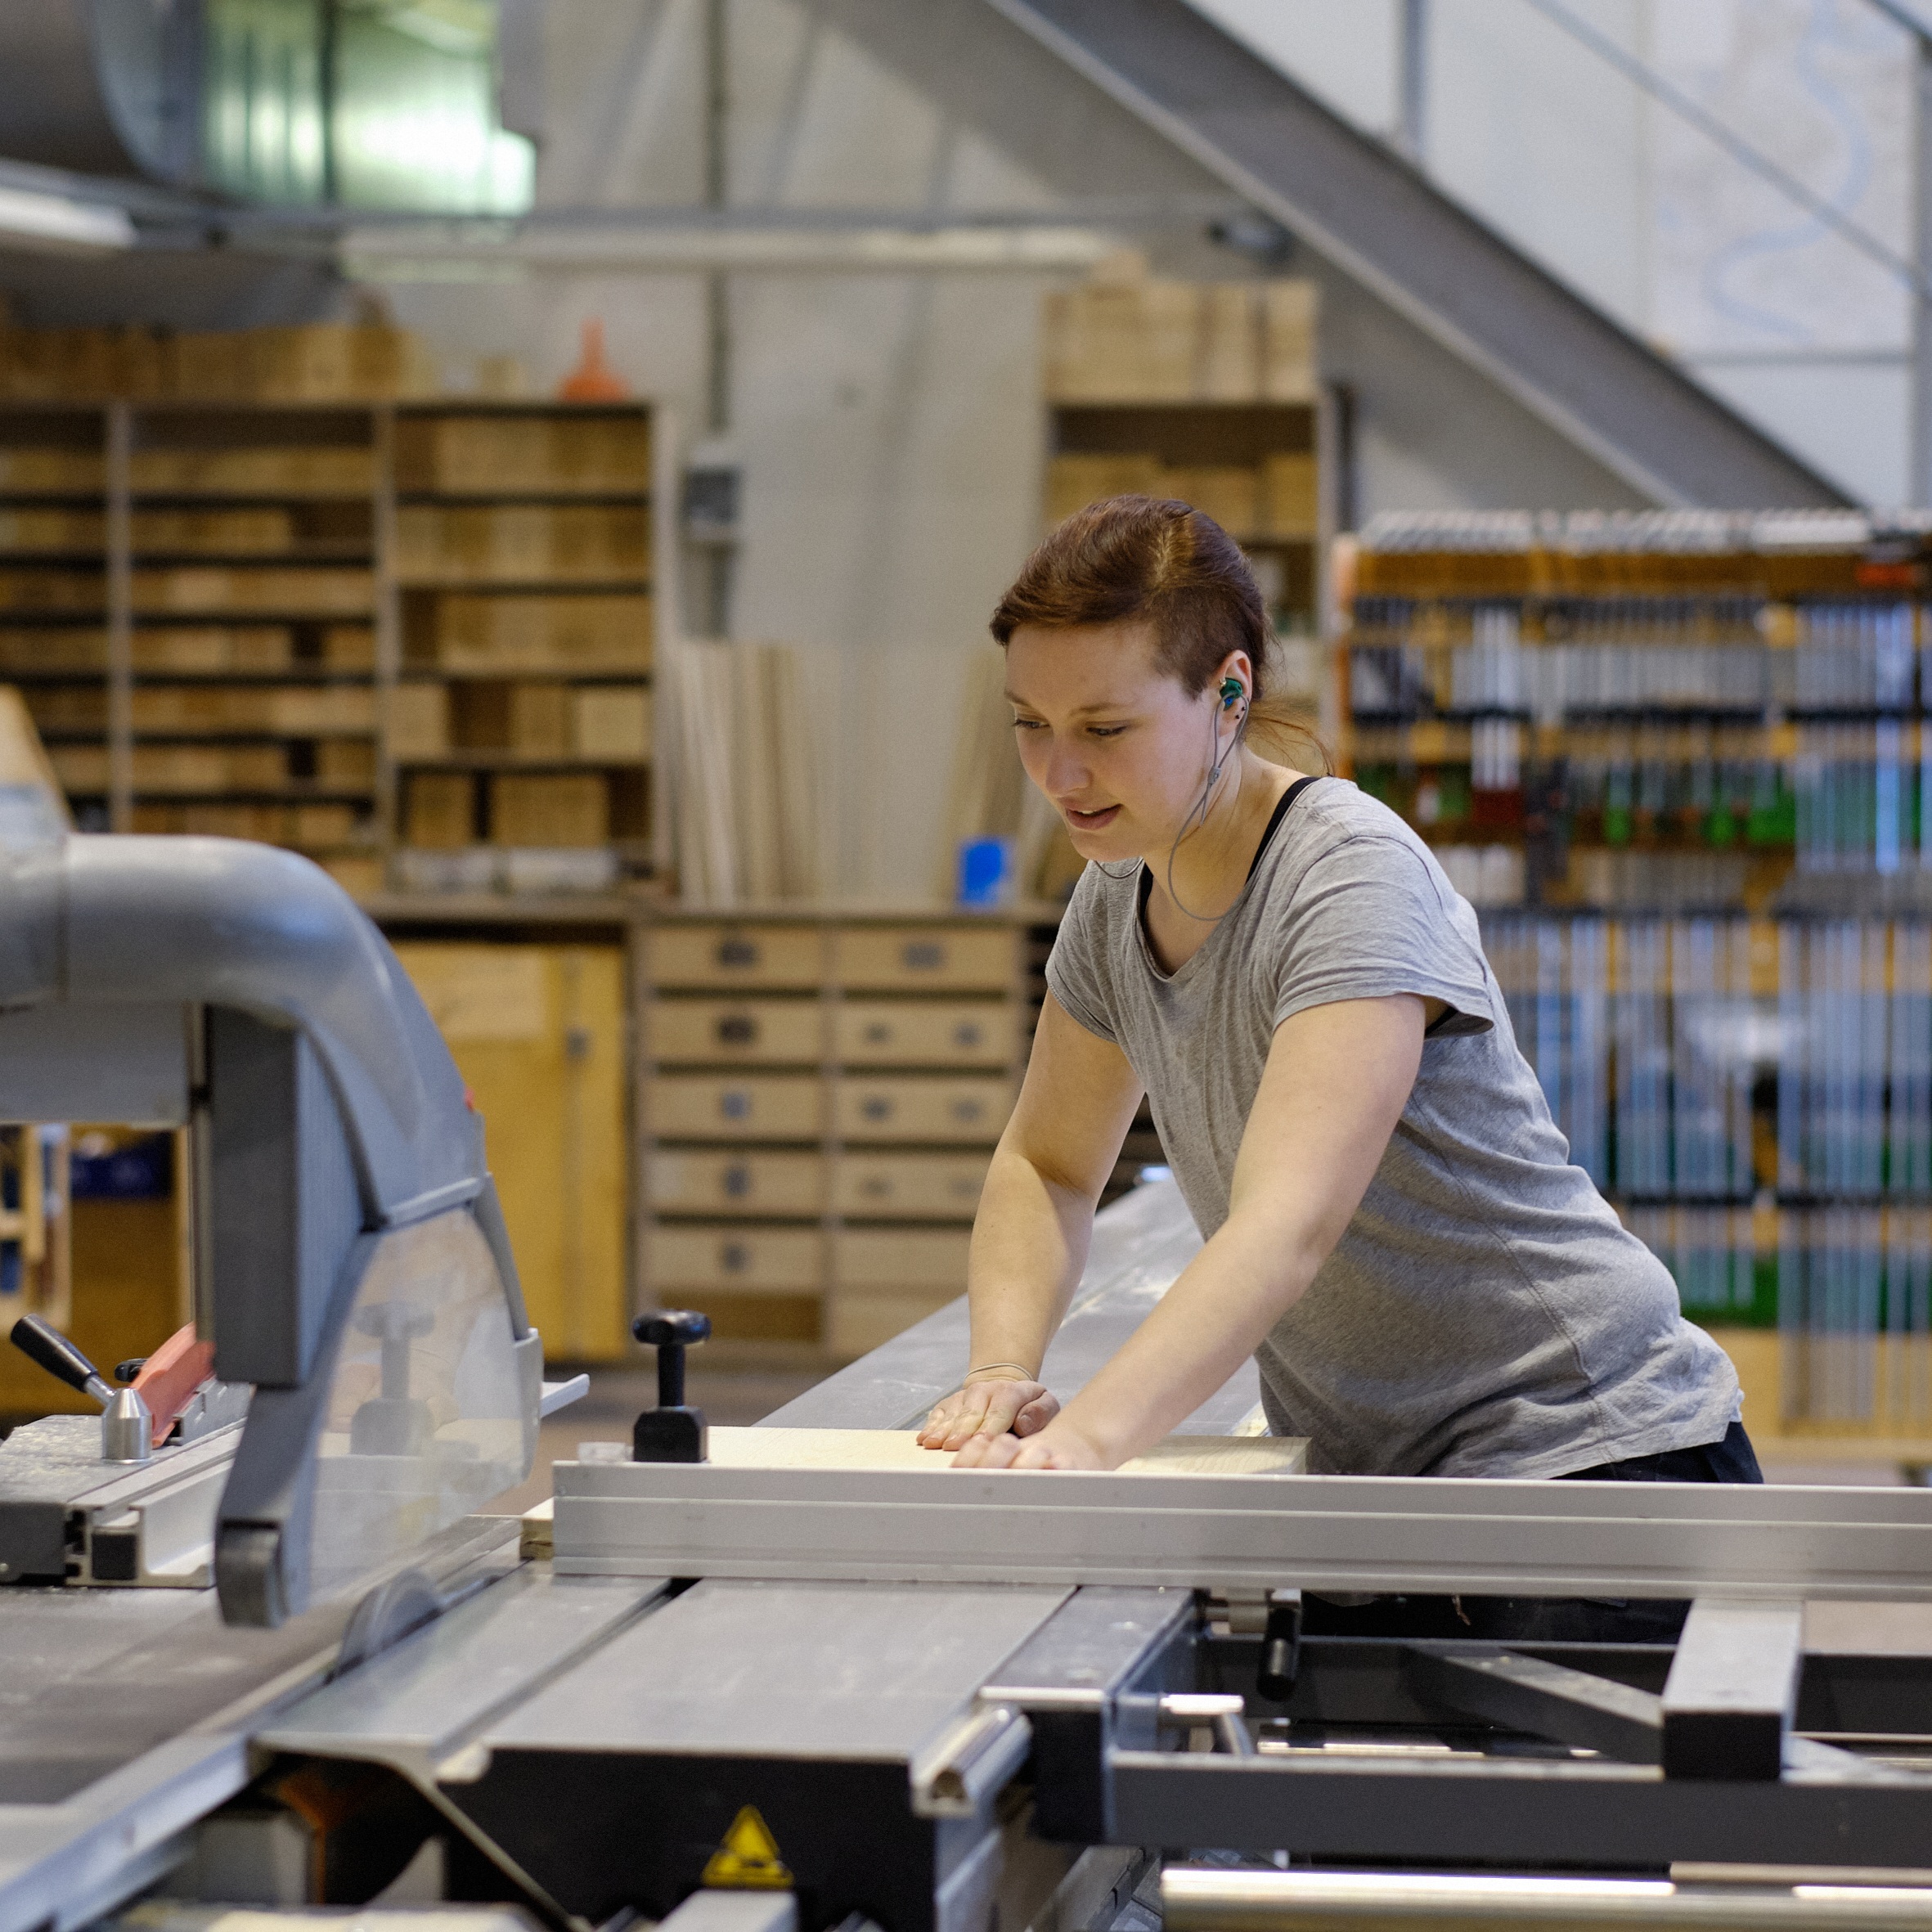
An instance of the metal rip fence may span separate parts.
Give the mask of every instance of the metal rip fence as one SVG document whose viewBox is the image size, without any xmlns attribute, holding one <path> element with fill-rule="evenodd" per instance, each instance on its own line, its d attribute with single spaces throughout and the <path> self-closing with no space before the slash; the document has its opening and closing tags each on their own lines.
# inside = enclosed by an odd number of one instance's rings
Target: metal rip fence
<svg viewBox="0 0 1932 1932">
<path fill-rule="evenodd" d="M 1911 1433 L 1932 1427 L 1932 924 L 1912 921 L 1609 918 L 1493 914 L 1483 919 L 1485 943 L 1516 1034 L 1572 1154 L 1675 1277 L 1686 1312 L 1702 1320 L 1777 1326 L 1782 1336 L 1786 1420 Z"/>
</svg>

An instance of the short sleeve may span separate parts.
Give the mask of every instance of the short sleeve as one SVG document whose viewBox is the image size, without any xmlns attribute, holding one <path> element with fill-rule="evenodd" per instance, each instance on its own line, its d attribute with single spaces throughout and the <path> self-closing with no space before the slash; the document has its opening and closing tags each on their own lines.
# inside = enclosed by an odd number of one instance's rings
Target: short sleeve
<svg viewBox="0 0 1932 1932">
<path fill-rule="evenodd" d="M 1348 838 L 1311 863 L 1282 913 L 1274 955 L 1277 968 L 1274 1025 L 1310 1008 L 1344 1000 L 1409 994 L 1440 1000 L 1450 1009 L 1431 1031 L 1433 1037 L 1488 1031 L 1494 1025 L 1494 998 L 1473 918 L 1423 857 L 1393 838 L 1373 836 Z"/>
<path fill-rule="evenodd" d="M 1061 923 L 1045 967 L 1047 986 L 1061 1006 L 1085 1029 L 1111 1044 L 1119 1045 L 1118 1035 L 1110 1013 L 1104 922 L 1098 914 L 1096 875 L 1090 866 L 1078 882 Z"/>
</svg>

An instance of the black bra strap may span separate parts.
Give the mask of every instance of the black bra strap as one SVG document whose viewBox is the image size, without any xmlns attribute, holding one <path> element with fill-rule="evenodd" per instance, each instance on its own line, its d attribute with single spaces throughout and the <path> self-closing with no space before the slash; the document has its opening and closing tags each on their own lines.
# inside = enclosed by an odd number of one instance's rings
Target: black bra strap
<svg viewBox="0 0 1932 1932">
<path fill-rule="evenodd" d="M 1290 785 L 1278 804 L 1259 842 L 1247 876 L 1251 878 L 1277 829 L 1297 798 L 1309 786 L 1316 782 L 1321 775 L 1305 775 Z"/>
</svg>

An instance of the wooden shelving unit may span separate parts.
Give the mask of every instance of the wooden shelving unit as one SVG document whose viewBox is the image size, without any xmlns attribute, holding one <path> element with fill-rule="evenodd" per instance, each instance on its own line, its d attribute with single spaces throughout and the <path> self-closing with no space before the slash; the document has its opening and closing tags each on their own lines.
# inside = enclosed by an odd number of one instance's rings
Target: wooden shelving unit
<svg viewBox="0 0 1932 1932">
<path fill-rule="evenodd" d="M 288 845 L 329 866 L 350 888 L 366 892 L 381 883 L 382 823 L 376 793 L 376 622 L 381 599 L 375 513 L 383 427 L 375 412 L 362 408 L 116 405 L 110 412 L 110 523 L 125 524 L 124 547 L 110 545 L 110 573 L 125 554 L 128 582 L 110 607 L 110 672 L 125 655 L 128 705 L 124 829 L 137 832 L 220 833 Z M 124 429 L 124 469 L 115 447 Z"/>
<path fill-rule="evenodd" d="M 641 870 L 649 860 L 654 730 L 651 680 L 659 627 L 673 618 L 661 576 L 673 549 L 667 528 L 668 442 L 640 405 L 443 404 L 407 407 L 397 415 L 393 511 L 400 657 L 388 742 L 401 841 L 418 873 L 435 874 L 434 851 L 473 851 L 483 843 L 606 854 L 613 880 L 620 862 Z"/>
<path fill-rule="evenodd" d="M 84 829 L 211 833 L 287 845 L 316 857 L 362 897 L 394 885 L 612 884 L 649 869 L 654 749 L 651 680 L 659 626 L 670 620 L 669 438 L 649 404 L 471 403 L 22 403 L 0 406 L 0 676 L 20 684 Z"/>
<path fill-rule="evenodd" d="M 1314 285 L 1287 280 L 1196 284 L 1131 278 L 1093 282 L 1047 298 L 1044 381 L 1049 454 L 1043 523 L 1049 528 L 1094 500 L 1130 492 L 1179 499 L 1211 517 L 1243 546 L 1269 601 L 1279 642 L 1274 685 L 1334 747 L 1342 718 L 1341 672 L 1331 644 L 1336 627 L 1323 562 L 1338 522 L 1337 397 L 1320 381 L 1316 348 L 1319 306 Z"/>
<path fill-rule="evenodd" d="M 19 685 L 82 823 L 106 829 L 108 822 L 110 677 L 108 536 L 109 471 L 104 411 L 82 405 L 16 403 L 0 409 L 0 676 Z"/>
</svg>

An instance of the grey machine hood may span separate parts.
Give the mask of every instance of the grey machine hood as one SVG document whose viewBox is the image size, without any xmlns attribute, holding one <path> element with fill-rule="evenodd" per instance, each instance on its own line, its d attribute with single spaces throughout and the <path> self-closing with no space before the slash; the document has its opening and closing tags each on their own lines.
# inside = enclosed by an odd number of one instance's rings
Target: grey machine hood
<svg viewBox="0 0 1932 1932">
<path fill-rule="evenodd" d="M 226 1620 L 272 1626 L 394 1559 L 527 1476 L 534 1453 L 541 1371 L 475 1116 L 442 1036 L 384 939 L 336 883 L 307 860 L 265 847 L 216 838 L 74 836 L 0 856 L 0 1119 L 188 1125 L 196 1318 L 222 1378 L 256 1390 L 219 1514 L 214 1574 Z"/>
</svg>

